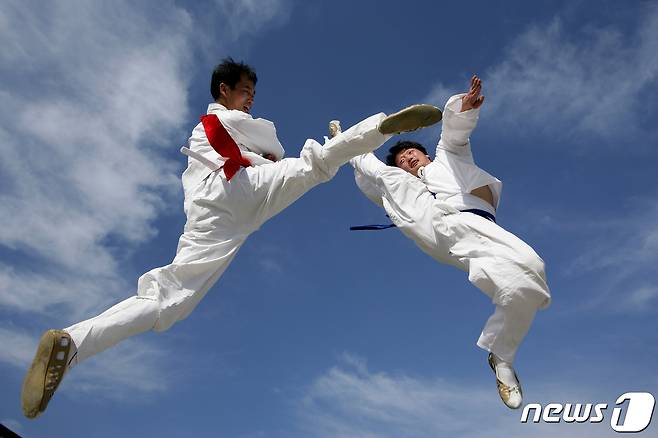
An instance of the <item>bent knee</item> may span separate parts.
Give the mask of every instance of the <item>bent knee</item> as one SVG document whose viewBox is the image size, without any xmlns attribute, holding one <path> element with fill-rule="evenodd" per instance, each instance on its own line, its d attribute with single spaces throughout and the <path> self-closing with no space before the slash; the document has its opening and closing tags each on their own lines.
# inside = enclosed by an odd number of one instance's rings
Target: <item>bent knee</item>
<svg viewBox="0 0 658 438">
<path fill-rule="evenodd" d="M 154 326 L 154 330 L 159 331 L 164 331 L 169 329 L 176 323 L 183 320 L 189 316 L 196 304 L 189 301 L 188 299 L 184 301 L 166 302 L 160 302 L 160 306 L 158 318 Z"/>
<path fill-rule="evenodd" d="M 527 248 L 522 251 L 518 254 L 518 263 L 523 266 L 524 269 L 533 273 L 544 279 L 545 279 L 545 263 L 543 259 L 533 250 L 531 248 Z"/>
</svg>

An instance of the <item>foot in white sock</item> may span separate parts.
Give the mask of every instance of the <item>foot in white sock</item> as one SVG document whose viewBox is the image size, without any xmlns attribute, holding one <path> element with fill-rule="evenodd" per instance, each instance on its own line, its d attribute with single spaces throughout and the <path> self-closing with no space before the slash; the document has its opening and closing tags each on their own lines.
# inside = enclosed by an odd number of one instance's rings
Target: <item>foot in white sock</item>
<svg viewBox="0 0 658 438">
<path fill-rule="evenodd" d="M 505 361 L 492 353 L 489 353 L 488 362 L 495 374 L 499 394 L 505 405 L 512 409 L 518 409 L 522 404 L 522 389 L 517 375 L 511 363 Z"/>
</svg>

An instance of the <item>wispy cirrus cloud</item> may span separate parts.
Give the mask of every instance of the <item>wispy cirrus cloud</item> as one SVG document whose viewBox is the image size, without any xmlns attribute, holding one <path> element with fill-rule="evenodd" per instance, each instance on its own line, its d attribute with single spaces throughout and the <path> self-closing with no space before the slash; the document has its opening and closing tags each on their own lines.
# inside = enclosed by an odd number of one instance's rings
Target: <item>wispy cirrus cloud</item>
<svg viewBox="0 0 658 438">
<path fill-rule="evenodd" d="M 30 362 L 34 353 L 35 345 L 35 340 L 29 334 L 22 330 L 14 327 L 0 327 L 0 336 L 6 340 L 6 347 L 0 350 L 0 361 L 18 367 L 26 367 Z"/>
<path fill-rule="evenodd" d="M 76 391 L 94 392 L 96 398 L 100 396 L 107 398 L 133 400 L 138 393 L 148 394 L 165 390 L 167 380 L 158 364 L 168 353 L 164 350 L 139 340 L 129 340 L 105 352 L 98 358 L 91 360 L 68 374 L 58 393 L 70 394 Z M 31 362 L 38 339 L 27 331 L 15 326 L 0 327 L 0 335 L 6 341 L 4 348 L 0 352 L 0 362 L 26 370 Z"/>
<path fill-rule="evenodd" d="M 631 29 L 627 30 L 616 26 L 595 26 L 591 23 L 584 23 L 577 29 L 568 29 L 559 17 L 546 24 L 532 26 L 512 42 L 505 51 L 503 60 L 485 73 L 489 111 L 496 114 L 496 124 L 501 122 L 524 128 L 549 132 L 561 139 L 577 136 L 616 141 L 637 136 L 638 131 L 647 129 L 647 111 L 655 108 L 647 99 L 648 94 L 655 93 L 658 75 L 658 59 L 654 56 L 658 51 L 658 6 L 647 4 Z"/>
<path fill-rule="evenodd" d="M 219 15 L 225 17 L 225 22 L 229 29 L 228 36 L 235 39 L 252 32 L 257 32 L 262 30 L 263 26 L 271 26 L 283 23 L 289 18 L 292 7 L 283 0 L 215 0 L 215 4 L 219 10 Z"/>
<path fill-rule="evenodd" d="M 642 311 L 652 308 L 658 307 L 658 288 L 654 285 L 645 284 L 632 291 L 629 295 L 626 306 L 629 310 Z"/>
<path fill-rule="evenodd" d="M 68 377 L 66 383 L 70 392 L 80 391 L 93 393 L 95 398 L 100 394 L 107 398 L 135 401 L 137 394 L 151 394 L 165 391 L 168 387 L 169 380 L 165 375 L 166 371 L 160 365 L 167 357 L 171 362 L 171 352 L 155 346 L 141 340 L 128 340 L 102 353 L 99 357 L 91 359 L 82 366 L 74 368 Z M 63 386 L 63 394 L 68 390 Z"/>
<path fill-rule="evenodd" d="M 313 430 L 316 437 L 379 437 L 396 436 L 417 437 L 434 436 L 438 433 L 454 434 L 469 429 L 469 423 L 456 414 L 467 408 L 475 408 L 476 413 L 486 410 L 492 399 L 485 391 L 474 388 L 464 388 L 440 379 L 419 379 L 404 375 L 393 376 L 383 372 L 370 372 L 364 359 L 350 354 L 344 354 L 338 366 L 334 366 L 310 385 L 301 404 L 301 414 L 309 431 Z"/>
<path fill-rule="evenodd" d="M 594 139 L 599 143 L 615 144 L 656 134 L 652 121 L 655 116 L 657 107 L 648 96 L 655 95 L 658 85 L 658 59 L 655 55 L 658 51 L 658 7 L 654 4 L 645 4 L 630 30 L 614 25 L 605 26 L 584 22 L 577 27 L 565 25 L 565 20 L 558 15 L 550 21 L 531 25 L 515 38 L 503 52 L 500 59 L 484 72 L 480 72 L 487 100 L 484 108 L 497 129 L 513 130 L 516 136 L 539 132 L 551 136 L 557 143 L 582 138 Z M 467 81 L 435 84 L 424 100 L 442 106 L 450 95 L 467 89 Z"/>
<path fill-rule="evenodd" d="M 650 199 L 637 200 L 633 205 L 626 207 L 627 215 L 603 220 L 595 220 L 585 219 L 575 222 L 570 232 L 578 234 L 580 238 L 586 238 L 587 242 L 564 271 L 565 275 L 570 278 L 577 276 L 591 276 L 596 283 L 596 294 L 589 299 L 588 306 L 594 306 L 614 312 L 635 313 L 658 312 L 658 288 L 655 287 L 658 277 L 655 272 L 655 266 L 658 261 L 658 224 L 654 221 L 658 210 L 658 200 Z"/>
<path fill-rule="evenodd" d="M 339 363 L 315 379 L 308 387 L 298 407 L 302 431 L 310 436 L 340 438 L 421 438 L 439 436 L 447 436 L 463 438 L 490 437 L 511 438 L 533 436 L 551 438 L 558 435 L 565 438 L 596 437 L 612 437 L 616 434 L 607 424 L 539 423 L 520 423 L 521 411 L 509 411 L 498 398 L 493 381 L 486 388 L 463 382 L 450 382 L 440 378 L 370 371 L 364 358 L 347 353 L 341 357 Z M 542 382 L 533 382 L 535 400 L 542 400 L 542 406 L 552 402 L 590 402 L 594 400 L 608 401 L 596 391 L 563 382 L 553 383 L 547 380 Z"/>
<path fill-rule="evenodd" d="M 611 313 L 642 314 L 658 312 L 658 292 L 655 286 L 658 282 L 655 266 L 658 262 L 658 225 L 655 220 L 658 210 L 658 198 L 647 196 L 639 197 L 635 196 L 623 201 L 616 201 L 617 208 L 608 215 L 602 215 L 551 205 L 546 205 L 531 212 L 525 212 L 523 222 L 527 232 L 562 236 L 551 249 L 562 254 L 557 264 L 552 264 L 554 271 L 549 276 L 558 275 L 564 282 L 563 287 L 572 288 L 571 284 L 584 281 L 591 285 L 587 288 L 577 287 L 573 292 L 583 297 L 580 307 L 572 303 L 568 312 L 580 312 L 584 308 Z"/>
<path fill-rule="evenodd" d="M 624 280 L 658 261 L 658 224 L 654 221 L 658 212 L 658 199 L 645 199 L 637 202 L 635 206 L 627 206 L 628 215 L 601 220 L 584 221 L 577 224 L 576 229 L 593 237 L 592 242 L 582 254 L 577 257 L 571 267 L 570 272 L 608 271 L 620 280 Z M 599 236 L 605 236 L 604 240 Z"/>
</svg>

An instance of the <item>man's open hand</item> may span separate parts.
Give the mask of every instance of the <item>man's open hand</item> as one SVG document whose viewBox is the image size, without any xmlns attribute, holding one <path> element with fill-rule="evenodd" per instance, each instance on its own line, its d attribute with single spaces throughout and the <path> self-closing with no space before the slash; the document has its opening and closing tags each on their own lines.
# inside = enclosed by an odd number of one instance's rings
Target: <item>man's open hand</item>
<svg viewBox="0 0 658 438">
<path fill-rule="evenodd" d="M 466 95 L 462 97 L 462 101 L 461 112 L 466 111 L 471 109 L 478 108 L 483 104 L 485 97 L 480 94 L 482 86 L 481 81 L 476 74 L 471 77 L 470 88 Z"/>
</svg>

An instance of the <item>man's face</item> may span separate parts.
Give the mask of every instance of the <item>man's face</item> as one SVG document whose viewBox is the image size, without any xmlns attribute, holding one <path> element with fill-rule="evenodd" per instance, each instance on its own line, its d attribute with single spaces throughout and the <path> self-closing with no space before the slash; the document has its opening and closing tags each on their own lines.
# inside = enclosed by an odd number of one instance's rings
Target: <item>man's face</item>
<svg viewBox="0 0 658 438">
<path fill-rule="evenodd" d="M 219 103 L 223 105 L 228 109 L 242 111 L 249 114 L 255 95 L 255 84 L 244 75 L 232 90 L 227 84 L 221 83 L 220 86 L 220 96 Z"/>
<path fill-rule="evenodd" d="M 409 148 L 399 152 L 396 156 L 395 162 L 398 167 L 418 177 L 418 169 L 431 163 L 429 157 L 419 150 L 414 148 Z"/>
</svg>

